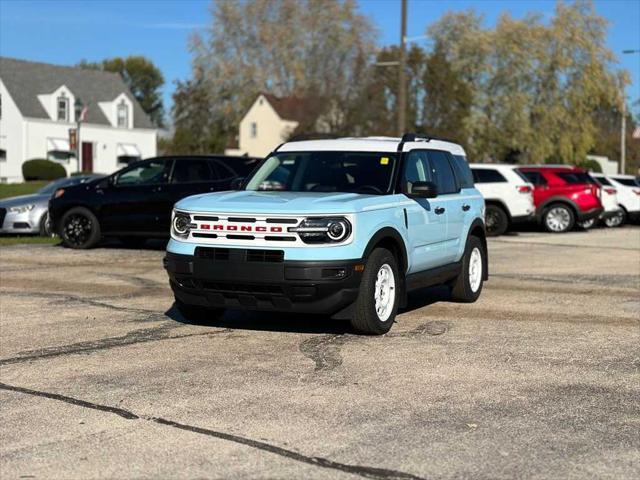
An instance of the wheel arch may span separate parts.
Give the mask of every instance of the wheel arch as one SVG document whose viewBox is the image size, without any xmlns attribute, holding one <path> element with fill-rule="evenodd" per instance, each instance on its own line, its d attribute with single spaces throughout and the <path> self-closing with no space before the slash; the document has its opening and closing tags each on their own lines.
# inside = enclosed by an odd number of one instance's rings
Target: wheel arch
<svg viewBox="0 0 640 480">
<path fill-rule="evenodd" d="M 405 307 L 407 303 L 406 277 L 408 269 L 408 256 L 404 240 L 401 234 L 395 228 L 389 227 L 384 227 L 376 232 L 369 241 L 363 253 L 363 258 L 367 259 L 371 254 L 375 248 L 386 248 L 392 252 L 396 258 L 399 264 L 399 269 L 401 273 L 399 281 L 401 286 L 400 305 L 401 308 Z"/>
<path fill-rule="evenodd" d="M 507 206 L 502 200 L 493 198 L 491 199 L 485 199 L 485 204 L 488 205 L 496 206 L 500 208 L 504 211 L 507 216 L 507 218 L 510 225 L 512 220 L 511 214 L 508 207 Z"/>
<path fill-rule="evenodd" d="M 537 208 L 537 212 L 541 219 L 545 211 L 553 204 L 560 203 L 570 207 L 575 217 L 576 222 L 580 214 L 580 209 L 578 205 L 570 199 L 566 197 L 562 196 L 555 196 L 547 199 Z"/>
<path fill-rule="evenodd" d="M 483 280 L 488 280 L 489 272 L 488 252 L 488 248 L 486 232 L 486 228 L 484 222 L 480 218 L 476 218 L 471 224 L 468 231 L 467 239 L 472 236 L 479 238 L 482 243 L 484 250 Z"/>
<path fill-rule="evenodd" d="M 88 210 L 97 218 L 99 223 L 101 223 L 100 211 L 86 202 L 76 202 L 72 203 L 66 204 L 58 209 L 56 209 L 56 215 L 54 219 L 55 223 L 52 227 L 52 230 L 59 234 L 59 228 L 61 228 L 61 223 L 64 215 L 72 209 L 77 208 L 84 208 Z"/>
</svg>

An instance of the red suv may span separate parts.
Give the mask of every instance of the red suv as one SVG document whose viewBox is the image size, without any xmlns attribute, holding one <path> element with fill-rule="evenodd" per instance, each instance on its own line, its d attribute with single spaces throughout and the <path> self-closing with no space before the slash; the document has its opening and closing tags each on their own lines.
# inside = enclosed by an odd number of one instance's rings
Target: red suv
<svg viewBox="0 0 640 480">
<path fill-rule="evenodd" d="M 561 233 L 571 230 L 577 222 L 583 222 L 597 217 L 604 211 L 600 198 L 600 187 L 589 175 L 586 171 L 576 167 L 566 166 L 532 166 L 519 168 L 520 172 L 534 185 L 534 202 L 536 209 L 536 215 L 547 231 L 554 233 Z"/>
</svg>

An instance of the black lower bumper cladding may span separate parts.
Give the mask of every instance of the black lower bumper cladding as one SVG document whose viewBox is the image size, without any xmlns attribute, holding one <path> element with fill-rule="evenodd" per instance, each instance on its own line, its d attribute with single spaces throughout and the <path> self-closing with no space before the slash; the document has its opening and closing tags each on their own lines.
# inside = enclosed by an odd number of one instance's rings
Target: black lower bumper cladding
<svg viewBox="0 0 640 480">
<path fill-rule="evenodd" d="M 177 299 L 186 304 L 197 306 L 272 311 L 286 311 L 303 313 L 334 314 L 344 309 L 354 302 L 357 297 L 362 274 L 356 266 L 365 264 L 361 259 L 338 261 L 290 261 L 284 260 L 282 251 L 273 250 L 197 247 L 194 255 L 167 254 L 163 263 L 169 275 L 171 287 Z"/>
</svg>

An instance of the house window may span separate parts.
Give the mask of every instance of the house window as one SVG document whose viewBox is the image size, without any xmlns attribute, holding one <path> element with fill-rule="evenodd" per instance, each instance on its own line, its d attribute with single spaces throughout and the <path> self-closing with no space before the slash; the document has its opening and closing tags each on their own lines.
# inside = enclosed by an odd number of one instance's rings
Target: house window
<svg viewBox="0 0 640 480">
<path fill-rule="evenodd" d="M 117 126 L 120 128 L 128 128 L 128 107 L 124 100 L 117 106 Z"/>
<path fill-rule="evenodd" d="M 257 124 L 256 122 L 252 122 L 250 126 L 251 130 L 251 134 L 250 132 L 251 138 L 257 138 L 257 131 L 258 129 Z"/>
<path fill-rule="evenodd" d="M 73 152 L 57 150 L 49 150 L 47 153 L 47 159 L 49 160 L 67 163 L 69 162 L 71 158 L 76 158 Z"/>
<path fill-rule="evenodd" d="M 67 122 L 69 121 L 69 100 L 64 93 L 57 99 L 57 120 Z"/>
<path fill-rule="evenodd" d="M 7 153 L 5 149 L 0 149 L 0 162 L 6 162 L 7 157 Z"/>
</svg>

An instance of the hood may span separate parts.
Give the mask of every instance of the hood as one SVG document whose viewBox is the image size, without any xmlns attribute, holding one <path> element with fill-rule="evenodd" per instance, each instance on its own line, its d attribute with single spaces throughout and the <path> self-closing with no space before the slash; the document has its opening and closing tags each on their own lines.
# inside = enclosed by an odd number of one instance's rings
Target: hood
<svg viewBox="0 0 640 480">
<path fill-rule="evenodd" d="M 42 204 L 47 205 L 50 195 L 42 194 L 31 194 L 27 195 L 24 195 L 7 198 L 0 200 L 0 207 L 6 208 L 23 205 L 34 204 Z"/>
<path fill-rule="evenodd" d="M 384 205 L 388 206 L 390 201 L 389 196 L 346 193 L 302 192 L 252 191 L 231 191 L 197 195 L 185 198 L 176 204 L 176 208 L 194 212 L 223 213 L 300 215 L 317 214 L 341 214 L 354 213 L 364 210 L 371 210 Z"/>
</svg>

